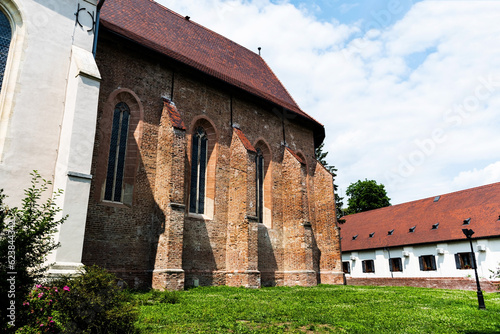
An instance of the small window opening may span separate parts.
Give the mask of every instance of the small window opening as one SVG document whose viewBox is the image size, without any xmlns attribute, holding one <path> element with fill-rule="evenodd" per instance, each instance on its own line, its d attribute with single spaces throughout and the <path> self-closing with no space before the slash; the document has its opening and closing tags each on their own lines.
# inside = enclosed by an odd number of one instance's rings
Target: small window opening
<svg viewBox="0 0 500 334">
<path fill-rule="evenodd" d="M 388 235 L 393 235 L 394 229 L 393 229 L 389 231 L 388 230 Z"/>
<path fill-rule="evenodd" d="M 359 235 L 356 235 L 352 237 L 352 240 L 356 240 L 358 236 Z"/>
<path fill-rule="evenodd" d="M 435 256 L 433 255 L 425 255 L 419 257 L 420 270 L 423 271 L 432 271 L 436 270 L 436 265 Z"/>
<path fill-rule="evenodd" d="M 349 274 L 351 273 L 350 266 L 350 262 L 346 261 L 345 261 L 341 264 L 343 264 L 343 271 L 345 274 Z"/>
<path fill-rule="evenodd" d="M 364 273 L 375 273 L 374 260 L 365 260 L 363 261 L 362 262 L 362 268 Z"/>
<path fill-rule="evenodd" d="M 402 272 L 403 270 L 402 262 L 401 258 L 390 258 L 389 261 L 390 271 L 393 272 Z"/>
<path fill-rule="evenodd" d="M 440 196 L 436 196 L 434 199 L 434 202 L 438 202 L 440 198 Z"/>
<path fill-rule="evenodd" d="M 438 229 L 439 223 L 434 224 L 432 225 L 432 229 Z"/>
<path fill-rule="evenodd" d="M 372 238 L 374 236 L 375 232 L 369 234 L 369 238 Z"/>
<path fill-rule="evenodd" d="M 415 231 L 416 227 L 417 226 L 414 226 L 410 228 L 409 231 L 411 233 L 413 233 Z"/>
<path fill-rule="evenodd" d="M 463 221 L 463 225 L 469 225 L 471 220 L 471 218 L 468 218 Z"/>
</svg>

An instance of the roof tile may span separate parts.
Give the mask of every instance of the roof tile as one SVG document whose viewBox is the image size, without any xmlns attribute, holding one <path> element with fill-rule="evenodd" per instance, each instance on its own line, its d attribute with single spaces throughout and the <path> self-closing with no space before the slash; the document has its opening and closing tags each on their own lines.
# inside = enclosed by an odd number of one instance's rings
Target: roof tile
<svg viewBox="0 0 500 334">
<path fill-rule="evenodd" d="M 435 197 L 428 198 L 342 217 L 347 221 L 341 226 L 342 244 L 342 251 L 352 251 L 426 243 L 433 243 L 465 239 L 462 230 L 464 228 L 463 221 L 471 217 L 469 225 L 464 226 L 475 231 L 474 237 L 491 237 L 500 236 L 500 182 L 492 184 L 447 194 L 441 196 L 438 201 L 434 201 Z M 360 234 L 355 241 L 350 237 Z M 371 232 L 376 232 L 372 238 L 368 238 Z M 394 230 L 391 236 L 387 234 L 389 230 Z M 438 227 L 433 229 L 433 225 Z"/>
<path fill-rule="evenodd" d="M 107 0 L 101 11 L 100 22 L 106 28 L 116 33 L 192 67 L 287 109 L 314 122 L 318 127 L 322 125 L 300 109 L 293 99 L 263 59 L 257 54 L 218 34 L 170 10 L 151 0 Z"/>
</svg>

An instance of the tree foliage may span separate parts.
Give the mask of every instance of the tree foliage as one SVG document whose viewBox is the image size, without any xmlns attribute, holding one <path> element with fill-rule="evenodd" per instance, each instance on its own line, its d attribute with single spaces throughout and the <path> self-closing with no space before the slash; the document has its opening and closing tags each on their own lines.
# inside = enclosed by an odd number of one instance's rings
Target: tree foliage
<svg viewBox="0 0 500 334">
<path fill-rule="evenodd" d="M 324 142 L 315 150 L 315 156 L 316 160 L 320 163 L 332 174 L 333 178 L 333 184 L 334 190 L 335 202 L 337 221 L 341 224 L 346 221 L 340 218 L 343 216 L 342 208 L 343 206 L 343 197 L 338 196 L 338 185 L 335 184 L 335 177 L 337 176 L 336 172 L 338 171 L 334 166 L 330 166 L 325 159 L 329 152 L 323 152 Z"/>
<path fill-rule="evenodd" d="M 383 184 L 379 184 L 374 180 L 369 180 L 365 179 L 364 181 L 359 180 L 356 182 L 350 184 L 346 191 L 346 195 L 349 196 L 348 203 L 347 214 L 357 213 L 388 206 L 390 206 L 390 199 L 387 195 L 385 188 Z"/>
<path fill-rule="evenodd" d="M 11 305 L 11 301 L 15 300 L 16 317 L 15 322 L 16 328 L 23 323 L 23 315 L 18 312 L 21 308 L 22 303 L 36 284 L 40 282 L 49 266 L 45 262 L 48 254 L 59 246 L 54 241 L 52 236 L 56 231 L 58 226 L 65 221 L 66 217 L 56 218 L 61 209 L 57 207 L 54 201 L 63 191 L 56 191 L 53 196 L 42 202 L 42 197 L 51 183 L 41 177 L 38 171 L 33 171 L 31 185 L 25 192 L 25 197 L 20 208 L 16 207 L 8 208 L 4 203 L 5 196 L 0 189 L 0 316 L 6 320 L 9 313 L 8 309 Z M 7 327 L 1 325 L 0 329 L 7 331 Z"/>
</svg>

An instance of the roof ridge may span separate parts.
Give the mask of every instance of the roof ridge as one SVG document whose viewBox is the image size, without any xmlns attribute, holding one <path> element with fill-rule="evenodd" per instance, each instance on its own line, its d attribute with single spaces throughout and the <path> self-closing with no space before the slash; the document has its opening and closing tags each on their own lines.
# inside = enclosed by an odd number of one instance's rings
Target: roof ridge
<svg viewBox="0 0 500 334">
<path fill-rule="evenodd" d="M 192 20 L 190 16 L 189 22 L 211 33 L 221 37 L 234 44 L 242 48 L 243 48 L 261 58 L 262 58 L 258 53 L 248 48 L 243 45 L 238 43 L 231 39 L 197 22 Z M 182 16 L 181 14 L 174 11 L 163 5 L 159 3 L 154 0 L 148 0 L 151 2 L 165 9 L 169 12 L 172 13 L 182 19 L 186 19 L 186 16 Z"/>
<path fill-rule="evenodd" d="M 471 188 L 464 189 L 446 193 L 436 195 L 419 199 L 406 202 L 375 209 L 357 213 L 354 213 L 357 215 L 365 213 L 376 210 L 381 210 L 391 208 L 395 208 L 400 206 L 423 201 L 432 199 L 438 196 L 443 197 L 441 196 L 446 196 L 463 193 L 466 192 L 476 191 L 483 188 L 493 187 L 500 184 L 500 182 L 496 182 L 494 183 L 488 184 Z"/>
</svg>

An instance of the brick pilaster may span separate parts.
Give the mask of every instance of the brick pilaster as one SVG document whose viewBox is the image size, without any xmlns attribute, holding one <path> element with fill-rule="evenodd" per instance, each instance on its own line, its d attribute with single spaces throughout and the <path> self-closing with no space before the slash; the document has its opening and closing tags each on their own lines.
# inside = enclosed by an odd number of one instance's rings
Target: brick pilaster
<svg viewBox="0 0 500 334">
<path fill-rule="evenodd" d="M 182 268 L 182 257 L 185 211 L 185 198 L 184 175 L 186 159 L 186 129 L 173 103 L 165 99 L 158 137 L 157 162 L 155 189 L 155 197 L 158 208 L 161 213 L 162 221 L 159 226 L 157 243 L 155 248 L 156 254 L 153 273 L 153 288 L 163 290 L 180 290 L 184 288 L 184 272 Z"/>
<path fill-rule="evenodd" d="M 260 273 L 258 269 L 258 222 L 255 216 L 256 199 L 255 184 L 255 161 L 256 151 L 239 129 L 234 129 L 231 143 L 230 178 L 226 251 L 226 284 L 230 286 L 242 286 L 256 288 L 260 287 Z"/>
</svg>

